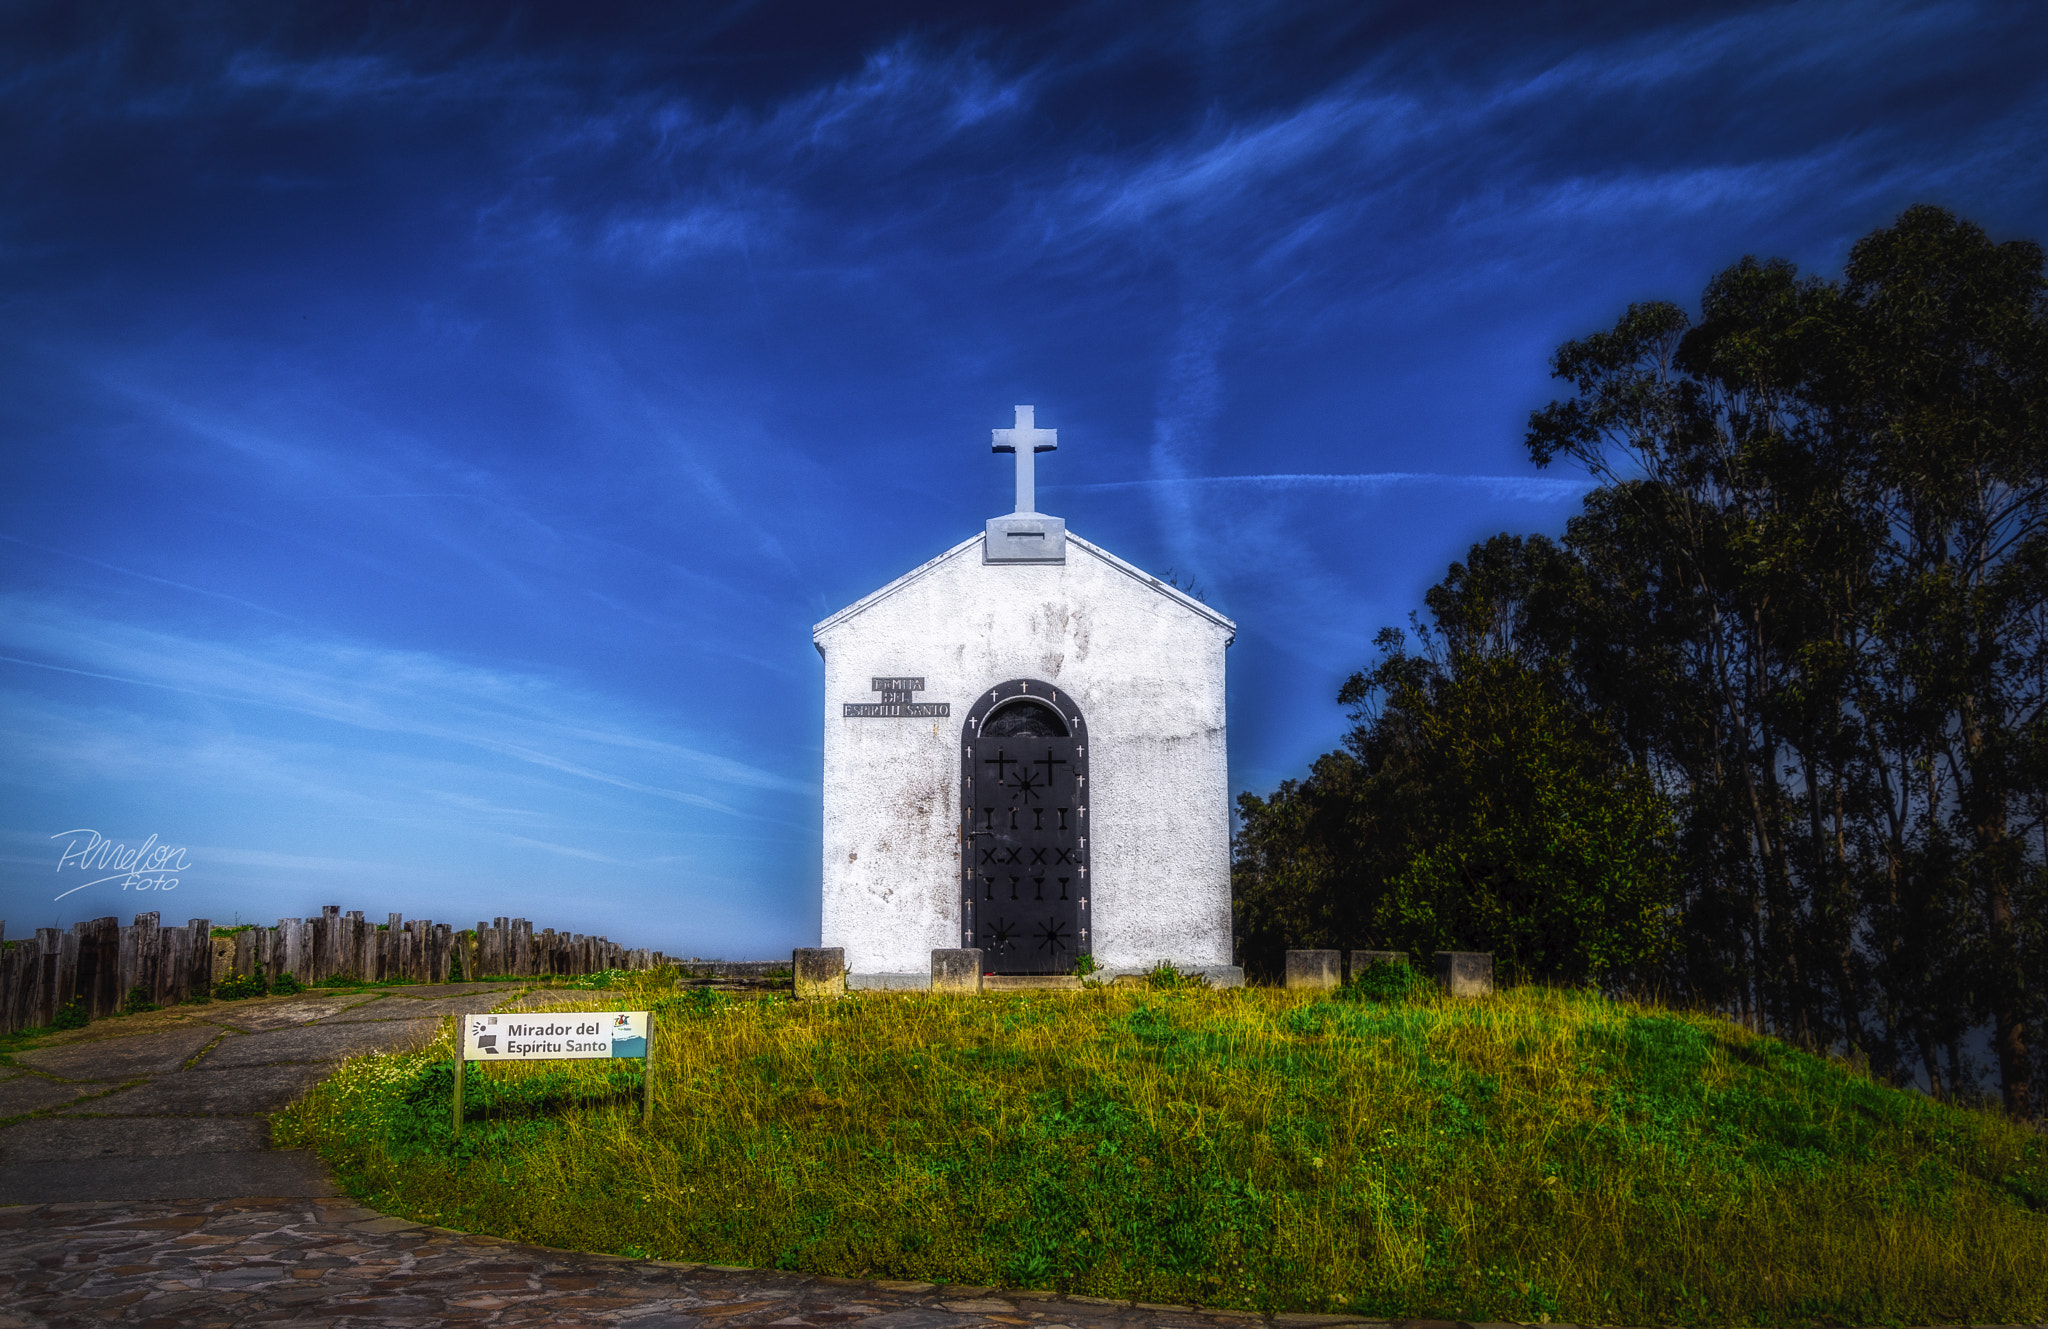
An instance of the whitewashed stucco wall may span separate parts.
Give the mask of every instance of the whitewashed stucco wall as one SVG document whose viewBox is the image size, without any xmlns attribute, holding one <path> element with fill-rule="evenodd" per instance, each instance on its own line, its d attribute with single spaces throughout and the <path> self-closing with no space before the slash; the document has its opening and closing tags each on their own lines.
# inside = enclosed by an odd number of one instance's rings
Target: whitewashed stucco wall
<svg viewBox="0 0 2048 1329">
<path fill-rule="evenodd" d="M 930 950 L 959 946 L 958 756 L 963 720 L 976 694 L 1012 678 L 1040 679 L 1056 684 L 1081 706 L 1089 729 L 1093 945 L 1098 964 L 1112 972 L 1146 968 L 1164 958 L 1183 968 L 1215 968 L 1231 964 L 1228 792 L 1224 655 L 1236 629 L 1228 619 L 1069 532 L 1065 564 L 983 564 L 979 535 L 816 626 L 813 639 L 825 662 L 822 945 L 844 947 L 852 975 L 928 973 Z M 873 676 L 923 676 L 919 701 L 951 702 L 950 719 L 844 718 L 842 703 L 874 701 Z"/>
</svg>

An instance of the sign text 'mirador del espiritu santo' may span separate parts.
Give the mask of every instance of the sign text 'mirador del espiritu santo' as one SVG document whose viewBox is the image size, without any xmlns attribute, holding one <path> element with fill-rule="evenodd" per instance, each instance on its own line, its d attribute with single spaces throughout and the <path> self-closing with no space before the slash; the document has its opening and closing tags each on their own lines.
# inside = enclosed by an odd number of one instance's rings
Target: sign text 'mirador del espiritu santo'
<svg viewBox="0 0 2048 1329">
<path fill-rule="evenodd" d="M 465 1019 L 465 1061 L 551 1059 L 644 1058 L 647 1054 L 647 1012 L 573 1012 L 536 1014 L 472 1015 Z"/>
<path fill-rule="evenodd" d="M 471 1062 L 630 1058 L 642 1060 L 642 1120 L 651 1119 L 654 1095 L 653 1063 L 650 1053 L 651 1018 L 646 1011 L 469 1014 L 460 1018 L 461 1044 L 453 1081 L 452 1122 L 454 1135 L 460 1137 L 464 1119 L 465 1067 Z"/>
</svg>

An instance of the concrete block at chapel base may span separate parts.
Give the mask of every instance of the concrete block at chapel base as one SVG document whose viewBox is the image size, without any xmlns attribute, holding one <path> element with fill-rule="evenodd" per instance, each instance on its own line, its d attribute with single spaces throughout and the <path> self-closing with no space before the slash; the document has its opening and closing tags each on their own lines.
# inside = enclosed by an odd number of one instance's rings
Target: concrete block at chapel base
<svg viewBox="0 0 2048 1329">
<path fill-rule="evenodd" d="M 1048 991 L 1081 992 L 1085 987 L 1077 976 L 1069 975 L 1045 974 L 990 974 L 983 979 L 984 991 L 995 993 Z"/>
<path fill-rule="evenodd" d="M 1492 953 L 1440 952 L 1434 954 L 1436 982 L 1441 990 L 1454 997 L 1477 997 L 1489 995 L 1494 991 Z"/>
<path fill-rule="evenodd" d="M 1349 977 L 1356 979 L 1372 966 L 1378 964 L 1407 965 L 1411 963 L 1407 952 L 1372 950 L 1352 950 L 1349 957 Z"/>
<path fill-rule="evenodd" d="M 847 989 L 843 948 L 798 948 L 793 951 L 792 968 L 794 993 L 798 1000 L 832 1000 L 844 995 Z"/>
<path fill-rule="evenodd" d="M 847 986 L 850 991 L 927 991 L 931 985 L 929 972 L 903 971 L 879 971 L 875 972 L 849 972 L 847 976 Z"/>
<path fill-rule="evenodd" d="M 1341 952 L 1337 950 L 1288 950 L 1285 954 L 1285 986 L 1289 989 L 1333 989 L 1341 985 Z"/>
<path fill-rule="evenodd" d="M 983 990 L 983 951 L 978 948 L 932 949 L 930 967 L 930 990 L 937 993 L 978 994 Z"/>
<path fill-rule="evenodd" d="M 1178 970 L 1186 977 L 1203 979 L 1210 988 L 1236 988 L 1245 986 L 1244 971 L 1240 965 L 1209 965 Z M 1152 972 L 1150 968 L 1098 968 L 1087 981 L 1116 986 L 1147 986 Z"/>
</svg>

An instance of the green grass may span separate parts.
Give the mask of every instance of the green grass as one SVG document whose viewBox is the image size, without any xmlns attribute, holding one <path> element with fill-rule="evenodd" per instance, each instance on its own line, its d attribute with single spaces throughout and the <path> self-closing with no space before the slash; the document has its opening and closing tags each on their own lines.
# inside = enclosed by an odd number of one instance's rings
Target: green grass
<svg viewBox="0 0 2048 1329">
<path fill-rule="evenodd" d="M 1951 1323 L 2048 1319 L 2048 1141 L 1993 1114 L 1928 1102 L 1715 1019 L 1531 988 L 1460 1003 L 1394 985 L 1383 1000 L 1330 1000 L 1273 990 L 1131 989 L 973 999 L 874 993 L 824 1005 L 614 988 L 601 1003 L 656 1010 L 657 1111 L 651 1129 L 640 1125 L 637 1063 L 562 1062 L 493 1067 L 470 1082 L 471 1116 L 459 1148 L 449 1131 L 450 1033 L 424 1052 L 357 1059 L 275 1121 L 281 1141 L 320 1148 L 359 1199 L 422 1221 L 556 1246 L 841 1275 L 1064 1289 L 1084 1294 L 1262 1309 L 1581 1323 Z M 562 1009 L 596 1009 L 600 999 L 563 996 Z"/>
</svg>

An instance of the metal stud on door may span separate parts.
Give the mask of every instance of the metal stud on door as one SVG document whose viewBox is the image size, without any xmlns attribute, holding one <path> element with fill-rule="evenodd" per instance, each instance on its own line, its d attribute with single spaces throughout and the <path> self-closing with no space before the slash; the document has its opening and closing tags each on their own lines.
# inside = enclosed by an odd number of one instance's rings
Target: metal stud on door
<svg viewBox="0 0 2048 1329">
<path fill-rule="evenodd" d="M 996 973 L 1066 973 L 1089 950 L 1087 763 L 1086 724 L 1073 700 L 1043 680 L 1012 680 L 982 693 L 970 707 L 962 731 L 962 946 L 980 946 L 988 971 Z"/>
</svg>

